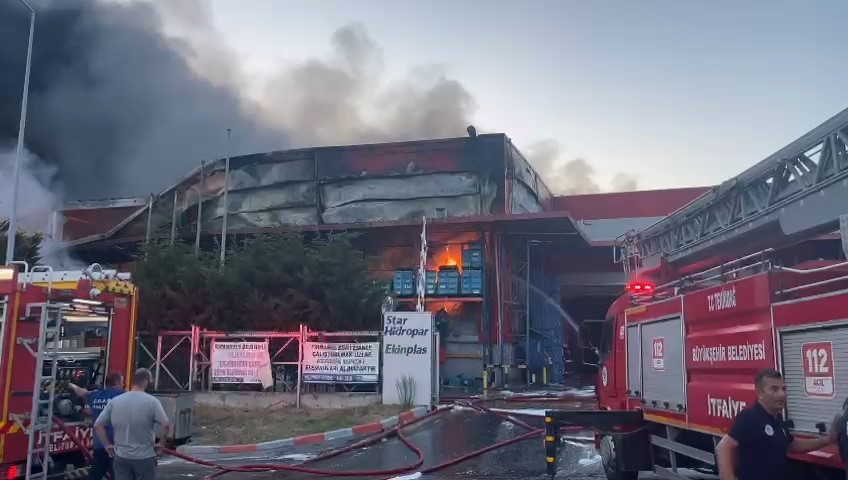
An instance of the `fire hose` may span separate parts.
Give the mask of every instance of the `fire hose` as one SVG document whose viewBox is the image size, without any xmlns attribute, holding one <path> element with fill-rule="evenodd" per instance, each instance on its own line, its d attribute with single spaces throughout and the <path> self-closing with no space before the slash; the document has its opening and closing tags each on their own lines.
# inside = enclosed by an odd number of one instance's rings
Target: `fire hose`
<svg viewBox="0 0 848 480">
<path fill-rule="evenodd" d="M 225 465 L 189 456 L 166 448 L 163 453 L 204 467 L 213 468 L 219 471 L 206 476 L 203 480 L 211 480 L 229 473 L 253 473 L 279 471 L 295 472 L 322 476 L 349 477 L 391 476 L 418 471 L 423 474 L 432 473 L 461 463 L 484 454 L 510 445 L 541 436 L 544 432 L 544 428 L 537 428 L 506 413 L 494 411 L 482 405 L 482 400 L 459 402 L 453 405 L 440 407 L 423 416 L 407 422 L 400 422 L 392 428 L 378 435 L 339 449 L 331 451 L 295 465 L 285 464 L 261 464 Z M 420 469 L 425 460 L 424 452 L 407 439 L 403 430 L 451 409 L 457 406 L 462 406 L 499 417 L 526 430 L 524 434 L 490 445 L 430 467 Z M 415 461 L 406 465 L 389 469 L 361 471 L 346 471 L 311 468 L 304 465 L 321 461 L 376 444 L 391 436 L 397 436 L 401 443 L 414 453 L 417 457 Z M 80 448 L 88 461 L 92 460 L 91 453 L 60 419 L 54 418 L 55 422 L 72 440 Z M 565 430 L 580 430 L 582 427 L 566 427 Z"/>
</svg>

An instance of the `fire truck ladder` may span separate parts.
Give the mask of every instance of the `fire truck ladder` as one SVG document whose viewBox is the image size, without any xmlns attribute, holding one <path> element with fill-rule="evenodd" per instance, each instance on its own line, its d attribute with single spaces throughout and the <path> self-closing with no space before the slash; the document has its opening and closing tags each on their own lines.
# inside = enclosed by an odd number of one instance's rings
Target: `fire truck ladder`
<svg viewBox="0 0 848 480">
<path fill-rule="evenodd" d="M 27 341 L 19 340 L 36 359 L 35 376 L 32 395 L 32 404 L 27 431 L 28 435 L 28 456 L 26 474 L 26 480 L 38 478 L 47 478 L 47 473 L 51 462 L 49 449 L 51 434 L 53 427 L 53 411 L 59 351 L 64 305 L 55 303 L 33 304 L 28 307 L 41 307 L 40 327 L 36 350 L 32 349 Z M 49 368 L 49 375 L 44 374 L 45 367 Z M 41 472 L 36 472 L 36 467 L 40 467 Z M 41 398 L 46 391 L 46 398 Z"/>
<path fill-rule="evenodd" d="M 28 421 L 17 420 L 28 434 L 27 463 L 25 479 L 47 479 L 51 462 L 49 449 L 53 422 L 53 412 L 58 362 L 60 353 L 61 335 L 65 304 L 49 301 L 45 303 L 27 305 L 27 318 L 33 309 L 41 310 L 38 339 L 17 338 L 17 342 L 25 347 L 36 360 L 31 409 Z M 48 278 L 48 300 L 52 289 L 52 270 L 48 267 L 34 267 L 33 272 L 38 268 L 46 270 Z M 45 367 L 49 368 L 49 374 L 45 375 Z M 36 349 L 32 348 L 31 343 L 36 343 Z M 46 398 L 41 397 L 47 392 Z"/>
<path fill-rule="evenodd" d="M 767 241 L 769 247 L 777 248 L 802 239 L 834 231 L 839 228 L 839 217 L 848 210 L 848 108 L 734 178 L 723 183 L 648 228 L 619 242 L 620 259 L 626 266 L 634 262 L 647 269 L 658 265 L 661 257 L 670 263 L 710 256 L 721 250 L 722 254 L 737 255 L 763 248 L 753 243 Z"/>
</svg>

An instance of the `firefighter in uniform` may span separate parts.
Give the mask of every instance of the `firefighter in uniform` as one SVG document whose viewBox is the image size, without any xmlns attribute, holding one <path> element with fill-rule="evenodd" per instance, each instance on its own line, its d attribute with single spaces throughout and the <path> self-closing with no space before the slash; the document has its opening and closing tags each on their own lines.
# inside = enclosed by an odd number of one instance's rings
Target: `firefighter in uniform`
<svg viewBox="0 0 848 480">
<path fill-rule="evenodd" d="M 839 452 L 844 467 L 848 470 L 848 399 L 846 399 L 843 404 L 843 412 L 835 418 L 831 430 L 836 437 Z M 846 474 L 846 478 L 848 478 L 848 474 Z"/>
<path fill-rule="evenodd" d="M 836 442 L 835 434 L 833 429 L 827 437 L 815 439 L 795 439 L 782 420 L 780 412 L 784 409 L 786 400 L 786 386 L 781 374 L 774 369 L 763 369 L 755 376 L 755 384 L 758 400 L 752 407 L 747 408 L 738 414 L 728 434 L 724 436 L 717 446 L 716 451 L 721 480 L 789 480 L 787 452 L 804 453 L 819 449 Z"/>
<path fill-rule="evenodd" d="M 68 384 L 76 395 L 85 400 L 87 407 L 91 412 L 92 422 L 96 420 L 109 401 L 124 393 L 123 376 L 118 372 L 113 372 L 106 376 L 104 388 L 99 390 L 89 391 L 72 383 Z M 89 474 L 89 480 L 100 480 L 108 475 L 113 479 L 112 459 L 97 435 L 93 433 L 93 460 Z"/>
</svg>

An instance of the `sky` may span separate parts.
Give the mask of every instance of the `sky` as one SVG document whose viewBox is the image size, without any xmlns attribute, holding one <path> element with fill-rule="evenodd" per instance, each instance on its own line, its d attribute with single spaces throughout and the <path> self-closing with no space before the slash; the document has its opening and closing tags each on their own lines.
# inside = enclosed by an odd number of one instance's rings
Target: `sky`
<svg viewBox="0 0 848 480">
<path fill-rule="evenodd" d="M 380 46 L 388 76 L 396 79 L 421 66 L 440 66 L 474 96 L 477 106 L 473 121 L 479 132 L 505 132 L 523 151 L 542 141 L 559 142 L 566 158 L 585 158 L 595 169 L 599 183 L 606 186 L 619 171 L 636 177 L 640 189 L 712 185 L 733 177 L 848 106 L 844 32 L 848 2 L 836 0 L 721 0 L 709 1 L 431 0 L 307 0 L 211 0 L 214 25 L 238 56 L 246 74 L 262 77 L 284 65 L 330 54 L 330 36 L 343 25 L 360 21 Z"/>
</svg>

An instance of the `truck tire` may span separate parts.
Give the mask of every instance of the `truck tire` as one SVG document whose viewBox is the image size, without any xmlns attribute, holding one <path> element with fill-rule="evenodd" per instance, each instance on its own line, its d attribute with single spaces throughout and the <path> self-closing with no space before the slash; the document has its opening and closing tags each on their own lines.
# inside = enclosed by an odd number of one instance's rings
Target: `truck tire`
<svg viewBox="0 0 848 480">
<path fill-rule="evenodd" d="M 637 480 L 639 473 L 638 471 L 624 471 L 620 469 L 616 457 L 615 449 L 616 443 L 613 437 L 609 435 L 603 435 L 600 440 L 600 451 L 603 467 L 607 480 Z"/>
</svg>

